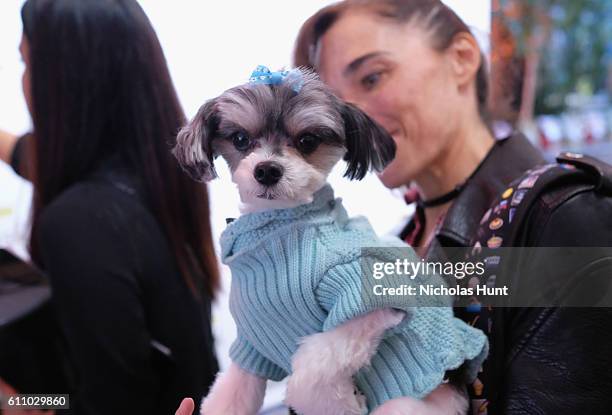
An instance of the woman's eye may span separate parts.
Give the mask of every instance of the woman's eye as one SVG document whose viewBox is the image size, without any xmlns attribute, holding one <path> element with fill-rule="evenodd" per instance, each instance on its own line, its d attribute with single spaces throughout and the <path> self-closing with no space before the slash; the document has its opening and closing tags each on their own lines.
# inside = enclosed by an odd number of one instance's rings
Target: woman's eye
<svg viewBox="0 0 612 415">
<path fill-rule="evenodd" d="M 371 89 L 376 86 L 380 79 L 382 74 L 382 72 L 377 72 L 370 74 L 361 79 L 361 84 L 367 89 Z"/>
<path fill-rule="evenodd" d="M 308 154 L 314 152 L 318 146 L 320 141 L 318 137 L 314 135 L 310 134 L 303 134 L 298 140 L 297 146 L 299 151 L 305 154 Z"/>
<path fill-rule="evenodd" d="M 232 140 L 233 144 L 237 150 L 241 151 L 245 151 L 250 148 L 251 144 L 251 140 L 250 139 L 245 133 L 241 132 L 237 132 L 232 135 Z"/>
</svg>

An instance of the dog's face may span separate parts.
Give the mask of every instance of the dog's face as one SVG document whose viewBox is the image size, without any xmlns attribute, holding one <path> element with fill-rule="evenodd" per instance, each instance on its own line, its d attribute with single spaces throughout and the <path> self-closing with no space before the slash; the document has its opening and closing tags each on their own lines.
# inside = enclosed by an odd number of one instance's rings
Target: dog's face
<svg viewBox="0 0 612 415">
<path fill-rule="evenodd" d="M 301 89 L 296 93 L 289 82 L 277 85 L 247 84 L 230 89 L 218 97 L 204 104 L 191 122 L 179 132 L 173 152 L 184 169 L 196 180 L 207 181 L 216 177 L 213 161 L 219 154 L 227 161 L 243 202 L 243 211 L 253 211 L 294 206 L 310 202 L 314 193 L 321 188 L 334 165 L 344 157 L 348 164 L 345 176 L 351 179 L 362 179 L 370 168 L 380 171 L 391 161 L 395 153 L 395 143 L 386 132 L 356 107 L 340 102 L 313 73 L 302 71 Z"/>
</svg>

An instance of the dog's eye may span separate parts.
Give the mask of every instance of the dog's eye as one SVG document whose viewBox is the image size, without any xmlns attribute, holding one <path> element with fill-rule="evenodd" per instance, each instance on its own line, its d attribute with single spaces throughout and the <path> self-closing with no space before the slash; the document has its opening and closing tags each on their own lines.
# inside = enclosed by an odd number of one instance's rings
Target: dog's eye
<svg viewBox="0 0 612 415">
<path fill-rule="evenodd" d="M 233 144 L 237 150 L 241 151 L 245 151 L 250 148 L 251 144 L 251 139 L 243 132 L 237 132 L 232 135 L 232 140 Z"/>
<path fill-rule="evenodd" d="M 314 135 L 310 134 L 305 134 L 300 136 L 297 143 L 297 146 L 300 152 L 307 154 L 312 153 L 318 146 L 320 141 L 318 137 Z"/>
</svg>

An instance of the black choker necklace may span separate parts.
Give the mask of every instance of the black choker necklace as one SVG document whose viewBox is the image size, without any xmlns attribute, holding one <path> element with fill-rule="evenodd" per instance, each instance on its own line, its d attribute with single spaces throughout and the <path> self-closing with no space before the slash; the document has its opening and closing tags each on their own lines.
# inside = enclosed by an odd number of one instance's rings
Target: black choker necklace
<svg viewBox="0 0 612 415">
<path fill-rule="evenodd" d="M 458 185 L 452 190 L 447 193 L 433 199 L 429 200 L 418 200 L 417 205 L 423 209 L 439 206 L 451 201 L 457 197 L 464 189 L 470 181 L 476 174 L 481 168 L 492 152 L 490 149 L 486 156 L 480 161 L 478 165 L 466 180 L 462 183 Z"/>
<path fill-rule="evenodd" d="M 456 198 L 462 191 L 465 187 L 466 183 L 465 182 L 459 185 L 458 185 L 452 190 L 438 197 L 428 200 L 418 200 L 417 202 L 420 207 L 424 209 L 442 205 L 447 203 Z"/>
</svg>

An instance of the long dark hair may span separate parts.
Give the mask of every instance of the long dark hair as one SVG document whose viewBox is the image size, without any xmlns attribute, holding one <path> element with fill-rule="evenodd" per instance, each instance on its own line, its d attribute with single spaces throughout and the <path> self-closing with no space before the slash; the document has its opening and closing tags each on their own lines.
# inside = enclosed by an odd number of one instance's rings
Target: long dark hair
<svg viewBox="0 0 612 415">
<path fill-rule="evenodd" d="M 198 295 L 204 290 L 212 297 L 219 283 L 218 270 L 212 242 L 207 189 L 192 181 L 183 173 L 170 152 L 175 136 L 185 119 L 175 91 L 159 41 L 146 15 L 135 0 L 27 0 L 22 9 L 24 35 L 29 44 L 32 110 L 34 128 L 33 177 L 35 188 L 31 253 L 35 262 L 40 262 L 39 248 L 36 241 L 37 221 L 42 211 L 63 191 L 93 172 L 104 159 L 117 154 L 143 184 L 146 203 L 163 229 L 186 282 Z"/>
</svg>

